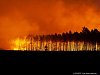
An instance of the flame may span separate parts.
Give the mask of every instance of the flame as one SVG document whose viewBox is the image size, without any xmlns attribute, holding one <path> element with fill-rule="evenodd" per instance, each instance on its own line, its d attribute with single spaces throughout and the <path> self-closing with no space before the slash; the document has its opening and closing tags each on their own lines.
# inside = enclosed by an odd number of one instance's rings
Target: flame
<svg viewBox="0 0 100 75">
<path fill-rule="evenodd" d="M 25 39 L 17 38 L 15 40 L 12 40 L 11 44 L 12 42 L 12 45 L 11 49 L 13 50 L 17 50 L 15 51 L 20 50 L 26 50 L 27 43 L 28 44 L 30 43 L 24 38 Z"/>
</svg>

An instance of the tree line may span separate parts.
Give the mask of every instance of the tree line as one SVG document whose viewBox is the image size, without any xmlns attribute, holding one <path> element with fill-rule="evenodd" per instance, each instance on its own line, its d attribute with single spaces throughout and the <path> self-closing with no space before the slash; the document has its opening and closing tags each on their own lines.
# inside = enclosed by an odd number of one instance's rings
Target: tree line
<svg viewBox="0 0 100 75">
<path fill-rule="evenodd" d="M 88 48 L 91 46 L 88 46 L 88 44 L 93 45 L 91 49 L 90 50 L 95 49 L 93 50 L 97 49 L 96 46 L 98 43 L 98 49 L 100 49 L 99 47 L 100 41 L 99 36 L 100 38 L 100 31 L 98 29 L 94 29 L 90 30 L 86 27 L 82 27 L 82 28 L 81 32 L 71 32 L 73 31 L 66 32 L 59 34 L 58 33 L 45 35 L 34 35 L 36 36 L 32 35 L 28 35 L 26 39 L 30 41 L 31 42 L 27 45 L 30 50 L 34 50 L 34 47 L 37 51 L 39 47 L 39 49 L 45 48 L 45 50 L 49 50 L 49 48 L 53 50 L 57 50 L 56 49 L 60 50 L 62 49 L 63 51 L 68 49 L 68 46 L 70 50 L 73 48 L 72 45 L 71 41 L 72 42 L 76 43 L 74 45 L 75 49 L 79 50 L 77 49 L 79 49 L 78 47 L 79 43 L 78 45 L 79 42 L 84 42 L 84 44 L 82 50 L 88 50 Z M 59 46 L 58 44 L 57 42 L 59 42 Z M 69 41 L 69 46 L 68 44 Z M 51 46 L 49 45 L 51 44 Z M 50 42 L 51 40 L 51 43 Z M 37 44 L 34 44 L 35 43 Z"/>
<path fill-rule="evenodd" d="M 100 42 L 100 31 L 98 29 L 94 29 L 90 30 L 86 27 L 83 27 L 81 32 L 73 32 L 72 34 L 72 31 L 67 32 L 60 34 L 54 33 L 56 34 L 42 35 L 35 35 L 37 36 L 28 35 L 27 38 L 31 40 L 34 39 L 36 41 L 50 41 L 57 42 L 57 41 L 61 42 L 74 41 L 79 41 L 92 42 Z"/>
</svg>

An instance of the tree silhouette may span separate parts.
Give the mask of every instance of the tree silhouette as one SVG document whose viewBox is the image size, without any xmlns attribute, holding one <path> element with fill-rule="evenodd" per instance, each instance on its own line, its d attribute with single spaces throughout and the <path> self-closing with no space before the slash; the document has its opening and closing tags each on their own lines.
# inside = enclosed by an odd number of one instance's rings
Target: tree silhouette
<svg viewBox="0 0 100 75">
<path fill-rule="evenodd" d="M 96 48 L 96 43 L 97 45 L 100 41 L 99 37 L 100 39 L 100 31 L 96 30 L 98 29 L 93 29 L 90 31 L 87 27 L 83 27 L 81 32 L 73 32 L 72 34 L 72 31 L 66 32 L 67 33 L 63 32 L 62 34 L 56 34 L 58 33 L 53 34 L 43 35 L 35 35 L 37 36 L 29 35 L 28 34 L 27 39 L 31 41 L 30 46 L 31 44 L 31 51 L 33 48 L 32 42 L 33 44 L 32 40 L 36 41 L 38 46 L 39 43 L 40 45 L 40 49 L 44 49 L 42 48 L 43 46 L 45 50 L 49 50 L 49 43 L 51 40 L 51 49 L 54 50 L 54 49 L 57 50 L 57 49 L 60 50 L 64 50 L 62 51 L 67 50 L 68 42 L 69 42 L 70 49 L 72 49 L 71 46 L 71 42 L 75 42 L 76 44 L 76 46 L 78 46 L 78 42 L 84 42 L 83 49 L 82 47 L 83 50 L 88 49 L 89 49 L 88 46 L 88 42 L 91 46 L 91 44 L 95 45 L 93 46 L 95 50 Z M 57 42 L 58 43 L 59 41 L 59 48 L 58 46 Z M 40 43 L 37 42 L 40 41 Z M 46 41 L 46 45 L 45 43 Z"/>
</svg>

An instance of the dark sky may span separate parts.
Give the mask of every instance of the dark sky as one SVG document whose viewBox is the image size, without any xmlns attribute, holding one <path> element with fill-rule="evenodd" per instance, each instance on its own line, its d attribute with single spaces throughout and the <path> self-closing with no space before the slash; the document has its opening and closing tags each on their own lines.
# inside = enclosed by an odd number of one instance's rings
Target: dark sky
<svg viewBox="0 0 100 75">
<path fill-rule="evenodd" d="M 100 30 L 100 0 L 0 0 L 0 34 L 1 34 L 0 38 L 1 44 L 0 42 L 0 47 L 6 48 L 7 49 L 9 47 L 8 42 L 14 38 L 18 37 L 19 36 L 27 35 L 28 33 L 39 34 L 59 33 L 60 33 L 71 30 L 74 31 L 81 31 L 82 27 L 85 26 L 89 28 L 90 29 L 96 28 Z"/>
</svg>

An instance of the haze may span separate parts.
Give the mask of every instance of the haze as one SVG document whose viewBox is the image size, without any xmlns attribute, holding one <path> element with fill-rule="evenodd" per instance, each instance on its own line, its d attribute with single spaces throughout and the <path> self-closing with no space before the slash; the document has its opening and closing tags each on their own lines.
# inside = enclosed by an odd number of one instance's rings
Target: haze
<svg viewBox="0 0 100 75">
<path fill-rule="evenodd" d="M 23 36 L 29 34 L 44 34 L 59 33 L 66 32 L 70 30 L 72 31 L 76 31 L 80 32 L 83 26 L 85 26 L 91 29 L 98 28 L 96 29 L 100 30 L 100 0 L 0 0 L 0 48 L 9 49 L 9 41 L 19 36 Z"/>
</svg>

